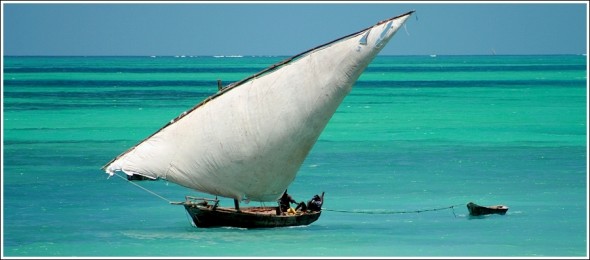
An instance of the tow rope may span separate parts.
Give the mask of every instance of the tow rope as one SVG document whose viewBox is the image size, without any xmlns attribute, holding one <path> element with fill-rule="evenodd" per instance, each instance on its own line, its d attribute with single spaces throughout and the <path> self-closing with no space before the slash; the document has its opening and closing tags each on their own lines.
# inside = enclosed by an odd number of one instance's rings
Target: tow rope
<svg viewBox="0 0 590 260">
<path fill-rule="evenodd" d="M 445 207 L 428 209 L 412 210 L 403 211 L 381 210 L 338 210 L 332 209 L 322 208 L 323 211 L 337 212 L 341 213 L 364 214 L 400 214 L 419 213 L 431 211 L 439 211 L 448 209 L 452 209 L 453 214 L 456 218 L 456 215 L 454 211 L 454 207 L 463 205 L 465 204 L 457 204 Z M 172 201 L 162 196 L 127 179 L 123 177 L 118 174 L 114 174 L 118 177 L 125 180 L 129 183 L 134 185 L 155 196 L 169 203 L 172 203 Z"/>
<path fill-rule="evenodd" d="M 437 211 L 449 209 L 452 209 L 453 213 L 453 214 L 456 218 L 456 215 L 454 211 L 454 207 L 463 205 L 465 204 L 455 204 L 457 205 L 453 205 L 445 207 L 428 209 L 412 210 L 403 211 L 381 210 L 338 210 L 322 208 L 323 211 L 327 211 L 343 213 L 365 214 L 398 214 L 419 213 L 431 211 Z"/>
</svg>

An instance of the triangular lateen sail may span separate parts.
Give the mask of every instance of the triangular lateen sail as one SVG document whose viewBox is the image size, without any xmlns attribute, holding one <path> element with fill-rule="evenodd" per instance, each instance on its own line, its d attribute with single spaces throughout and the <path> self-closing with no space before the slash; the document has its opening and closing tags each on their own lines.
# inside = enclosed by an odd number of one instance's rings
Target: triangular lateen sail
<svg viewBox="0 0 590 260">
<path fill-rule="evenodd" d="M 254 201 L 276 201 L 294 179 L 301 165 L 330 119 L 363 71 L 414 11 L 381 22 L 371 27 L 301 53 L 248 78 L 230 85 L 215 95 L 208 98 L 169 123 L 152 135 L 105 165 L 103 169 L 110 174 L 121 171 L 129 175 L 136 174 L 152 178 L 161 178 L 198 191 L 239 200 L 246 199 Z"/>
</svg>

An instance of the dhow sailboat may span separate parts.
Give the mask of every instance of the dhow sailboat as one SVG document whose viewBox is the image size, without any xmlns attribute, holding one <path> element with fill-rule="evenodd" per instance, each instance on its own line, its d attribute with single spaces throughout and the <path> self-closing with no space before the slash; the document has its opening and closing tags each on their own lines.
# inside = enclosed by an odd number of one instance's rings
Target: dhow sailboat
<svg viewBox="0 0 590 260">
<path fill-rule="evenodd" d="M 163 179 L 182 186 L 215 196 L 214 199 L 186 196 L 185 201 L 173 204 L 183 205 L 197 227 L 213 227 L 226 226 L 248 228 L 308 225 L 320 218 L 321 211 L 300 211 L 288 214 L 277 211 L 277 207 L 240 207 L 241 201 L 276 202 L 294 180 L 299 168 L 333 115 L 364 70 L 414 12 L 409 12 L 381 21 L 372 26 L 326 43 L 286 59 L 242 80 L 221 88 L 218 92 L 173 119 L 156 132 L 121 154 L 102 167 L 111 176 L 118 172 L 149 179 Z M 234 199 L 234 207 L 220 207 L 217 196 Z"/>
</svg>

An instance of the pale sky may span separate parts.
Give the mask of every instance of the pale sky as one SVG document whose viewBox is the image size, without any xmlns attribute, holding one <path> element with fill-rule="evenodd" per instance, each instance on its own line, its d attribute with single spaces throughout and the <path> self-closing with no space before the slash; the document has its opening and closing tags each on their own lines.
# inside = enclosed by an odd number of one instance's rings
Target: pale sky
<svg viewBox="0 0 590 260">
<path fill-rule="evenodd" d="M 497 54 L 586 54 L 588 42 L 588 4 L 582 1 L 560 2 L 457 3 L 453 2 L 380 2 L 376 3 L 356 2 L 321 3 L 299 2 L 250 3 L 226 2 L 213 3 L 199 2 L 169 2 L 117 3 L 113 2 L 77 3 L 26 3 L 3 1 L 2 6 L 2 39 L 3 55 L 223 55 L 293 55 L 332 40 L 368 27 L 380 21 L 413 10 L 417 11 L 379 55 L 487 55 L 493 52 Z"/>
</svg>

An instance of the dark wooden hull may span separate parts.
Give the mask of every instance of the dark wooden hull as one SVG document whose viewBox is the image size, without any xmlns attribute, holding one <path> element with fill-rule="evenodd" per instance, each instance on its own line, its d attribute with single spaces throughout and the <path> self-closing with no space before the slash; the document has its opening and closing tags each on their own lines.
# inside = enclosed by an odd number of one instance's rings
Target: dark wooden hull
<svg viewBox="0 0 590 260">
<path fill-rule="evenodd" d="M 292 215 L 276 215 L 276 207 L 247 207 L 241 208 L 239 212 L 233 208 L 228 208 L 198 205 L 194 203 L 183 203 L 184 207 L 191 217 L 194 224 L 198 227 L 228 227 L 251 228 L 267 228 L 293 226 L 308 225 L 316 221 L 321 216 L 321 211 L 300 213 Z"/>
<path fill-rule="evenodd" d="M 505 215 L 509 208 L 508 207 L 503 205 L 487 206 L 481 206 L 471 202 L 466 205 L 469 211 L 470 215 L 475 216 L 494 214 L 495 214 Z"/>
</svg>

